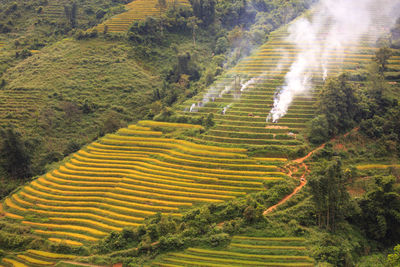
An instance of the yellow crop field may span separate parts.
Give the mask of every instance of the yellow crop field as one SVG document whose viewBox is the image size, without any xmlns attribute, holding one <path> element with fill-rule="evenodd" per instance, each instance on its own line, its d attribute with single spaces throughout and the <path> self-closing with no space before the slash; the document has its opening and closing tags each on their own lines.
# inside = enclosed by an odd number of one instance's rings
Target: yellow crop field
<svg viewBox="0 0 400 267">
<path fill-rule="evenodd" d="M 132 222 L 140 222 L 144 220 L 144 218 L 142 217 L 137 217 L 133 216 L 125 215 L 124 214 L 102 209 L 91 207 L 64 207 L 49 205 L 37 204 L 36 206 L 40 208 L 52 211 L 72 211 L 77 213 L 81 212 L 85 213 L 103 214 L 106 217 L 111 217 L 111 218 L 124 220 Z"/>
<path fill-rule="evenodd" d="M 138 124 L 143 126 L 147 126 L 152 128 L 157 127 L 163 127 L 170 128 L 168 127 L 175 128 L 186 128 L 203 129 L 204 127 L 200 125 L 189 124 L 183 123 L 174 123 L 166 122 L 150 121 L 146 120 L 148 121 L 139 121 Z"/>
<path fill-rule="evenodd" d="M 17 210 L 21 212 L 25 212 L 26 210 L 26 209 L 19 206 L 13 203 L 10 198 L 6 198 L 5 203 L 7 206 L 13 209 Z"/>
<path fill-rule="evenodd" d="M 145 131 L 135 130 L 127 128 L 123 128 L 119 130 L 118 130 L 117 134 L 135 135 L 155 136 L 162 136 L 163 133 L 162 132 L 154 131 Z"/>
<path fill-rule="evenodd" d="M 126 221 L 120 220 L 112 219 L 108 217 L 100 216 L 92 213 L 82 212 L 75 212 L 57 211 L 53 211 L 34 209 L 28 209 L 31 211 L 48 217 L 53 216 L 60 216 L 58 217 L 52 217 L 57 219 L 62 220 L 67 217 L 72 219 L 77 218 L 88 218 L 97 221 L 105 223 L 109 223 L 114 225 L 118 225 L 122 227 L 129 226 L 138 226 L 141 224 L 139 223 L 134 223 Z"/>
<path fill-rule="evenodd" d="M 123 228 L 121 227 L 115 227 L 96 221 L 85 219 L 75 218 L 67 217 L 69 218 L 52 217 L 48 219 L 53 222 L 64 223 L 87 224 L 95 227 L 97 228 L 95 229 L 104 229 L 110 231 L 122 231 Z"/>
<path fill-rule="evenodd" d="M 223 201 L 222 199 L 204 198 L 189 197 L 172 195 L 167 195 L 158 193 L 143 191 L 141 191 L 133 189 L 129 189 L 120 187 L 116 187 L 116 191 L 124 191 L 127 193 L 133 194 L 141 196 L 148 196 L 161 199 L 173 200 L 178 201 L 197 202 L 219 202 Z"/>
<path fill-rule="evenodd" d="M 105 236 L 108 234 L 105 232 L 103 232 L 92 228 L 75 225 L 61 224 L 38 223 L 34 222 L 24 221 L 21 223 L 26 224 L 31 226 L 35 226 L 43 228 L 52 229 L 63 229 L 63 230 L 67 229 L 71 229 L 74 231 L 79 231 L 91 234 L 97 236 Z"/>
<path fill-rule="evenodd" d="M 93 242 L 98 240 L 100 239 L 89 236 L 72 232 L 62 231 L 57 231 L 45 230 L 35 229 L 34 231 L 35 233 L 44 235 L 49 236 L 49 240 L 53 240 L 55 241 L 57 240 L 53 237 L 56 236 L 61 236 L 63 237 L 62 240 L 64 237 L 69 238 L 73 238 L 78 239 L 84 241 L 91 241 Z M 81 244 L 83 243 L 78 243 Z"/>
<path fill-rule="evenodd" d="M 28 266 L 24 264 L 13 259 L 5 258 L 3 258 L 2 261 L 6 263 L 10 264 L 15 267 L 28 267 Z"/>
<path fill-rule="evenodd" d="M 400 164 L 393 164 L 389 165 L 381 164 L 368 164 L 364 165 L 359 165 L 355 167 L 359 170 L 374 169 L 378 169 L 395 168 L 400 168 Z"/>
<path fill-rule="evenodd" d="M 142 20 L 149 16 L 160 16 L 164 11 L 165 13 L 166 8 L 159 8 L 157 0 L 135 0 L 125 5 L 125 9 L 126 11 L 113 17 L 98 25 L 94 29 L 101 32 L 115 32 L 113 33 L 123 32 L 127 31 L 133 22 L 138 20 Z M 166 1 L 167 7 L 175 5 L 184 6 L 190 6 L 189 2 L 185 0 L 175 1 L 170 0 Z"/>
<path fill-rule="evenodd" d="M 46 258 L 57 259 L 72 259 L 77 257 L 75 255 L 61 254 L 44 251 L 30 249 L 26 252 L 36 255 L 41 256 Z"/>
<path fill-rule="evenodd" d="M 55 264 L 55 262 L 51 262 L 37 259 L 29 257 L 30 256 L 22 255 L 17 255 L 17 257 L 23 260 L 32 264 L 41 265 L 49 266 Z"/>
<path fill-rule="evenodd" d="M 71 240 L 65 239 L 56 238 L 50 237 L 49 240 L 56 243 L 64 243 L 68 245 L 76 246 L 80 246 L 84 244 L 83 243 Z"/>
<path fill-rule="evenodd" d="M 240 236 L 235 236 L 227 247 L 221 249 L 215 248 L 210 249 L 198 248 L 189 248 L 182 252 L 176 252 L 168 253 L 155 259 L 150 266 L 169 266 L 169 264 L 187 264 L 190 266 L 295 266 L 310 267 L 314 266 L 314 260 L 306 255 L 306 248 L 304 244 L 304 239 L 300 240 L 296 237 L 274 238 L 259 238 L 256 246 L 252 237 Z M 272 239 L 293 240 L 289 245 L 283 245 Z"/>
</svg>

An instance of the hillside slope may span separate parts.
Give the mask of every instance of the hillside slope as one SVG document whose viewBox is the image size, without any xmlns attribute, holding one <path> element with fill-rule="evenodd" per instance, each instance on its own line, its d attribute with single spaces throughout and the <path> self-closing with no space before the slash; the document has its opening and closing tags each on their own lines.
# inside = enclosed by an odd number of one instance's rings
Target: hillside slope
<svg viewBox="0 0 400 267">
<path fill-rule="evenodd" d="M 79 146 L 96 138 L 103 132 L 105 122 L 111 119 L 113 124 L 121 125 L 122 121 L 129 121 L 136 120 L 144 116 L 148 111 L 146 104 L 151 103 L 152 89 L 161 85 L 160 78 L 153 72 L 143 68 L 142 64 L 132 57 L 132 47 L 122 42 L 115 42 L 97 39 L 84 41 L 78 41 L 71 39 L 66 39 L 55 44 L 28 58 L 6 72 L 3 77 L 7 82 L 7 86 L 1 90 L 0 126 L 6 127 L 11 124 L 17 127 L 23 136 L 27 136 L 37 144 L 33 155 L 34 165 L 40 171 L 47 156 L 60 161 L 69 145 L 75 143 Z"/>
<path fill-rule="evenodd" d="M 210 209 L 218 210 L 221 205 L 253 193 L 254 199 L 246 199 L 250 208 L 254 200 L 257 204 L 267 197 L 262 194 L 277 184 L 277 190 L 271 198 L 275 201 L 289 189 L 300 183 L 299 179 L 290 179 L 287 159 L 303 154 L 307 142 L 304 137 L 304 131 L 314 112 L 318 94 L 323 82 L 321 69 L 315 66 L 314 91 L 309 94 L 297 96 L 287 115 L 276 123 L 266 122 L 276 89 L 282 86 L 284 77 L 299 51 L 286 41 L 287 31 L 282 29 L 273 33 L 268 42 L 211 86 L 209 90 L 175 107 L 174 112 L 180 115 L 195 117 L 214 115 L 215 126 L 205 128 L 199 125 L 156 121 L 141 121 L 101 138 L 78 151 L 57 168 L 24 186 L 5 199 L 0 209 L 5 221 L 26 227 L 29 232 L 44 238 L 48 244 L 75 248 L 99 244 L 101 239 L 119 244 L 114 238 L 126 227 L 132 226 L 138 231 L 144 231 L 139 227 L 156 218 L 172 221 L 180 219 L 190 220 L 192 210 L 210 203 Z M 76 107 L 88 103 L 95 109 L 107 108 L 110 102 L 119 103 L 114 109 L 126 116 L 138 118 L 142 116 L 139 103 L 145 102 L 153 86 L 160 86 L 159 80 L 130 57 L 130 47 L 96 39 L 77 43 L 73 40 L 65 40 L 24 61 L 5 74 L 11 82 L 3 93 L 28 102 L 21 102 L 14 113 L 4 115 L 4 121 L 14 118 L 24 122 L 23 116 L 33 112 L 26 107 L 37 103 L 44 111 L 49 102 L 38 102 L 45 97 L 51 99 L 56 107 L 64 103 L 65 120 L 93 115 L 82 115 Z M 279 260 L 282 266 L 292 265 L 313 266 L 313 260 L 308 256 L 303 238 L 283 237 L 281 232 L 275 232 L 281 239 L 266 237 L 262 240 L 250 237 L 234 237 L 226 253 L 214 248 L 208 249 L 190 248 L 183 252 L 167 254 L 159 258 L 154 264 L 164 266 L 214 266 L 223 263 L 230 265 L 260 264 L 259 260 Z M 362 42 L 350 46 L 343 57 L 331 52 L 328 64 L 332 76 L 342 71 L 354 73 L 368 63 L 376 50 L 368 35 L 363 37 Z M 6 264 L 28 263 L 30 251 L 2 261 Z M 228 209 L 227 214 L 237 212 L 248 220 L 253 220 L 251 208 L 244 212 Z M 224 221 L 212 226 L 218 235 L 218 228 L 235 226 Z M 147 245 L 148 251 L 160 244 L 150 238 Z M 132 251 L 120 252 L 127 257 L 139 251 L 134 247 Z M 399 65 L 400 57 L 395 55 L 389 63 Z M 65 134 L 69 134 L 76 125 L 72 124 L 65 128 Z M 97 120 L 87 122 L 88 132 Z M 55 79 L 46 79 L 46 72 L 51 72 Z M 136 234 L 127 229 L 122 235 Z M 122 59 L 112 60 L 116 53 Z M 221 242 L 228 238 L 221 233 Z M 302 236 L 302 228 L 298 227 L 298 234 Z M 281 243 L 290 242 L 290 248 Z M 186 230 L 183 222 L 178 226 Z M 93 56 L 100 52 L 104 57 Z M 258 257 L 253 260 L 255 250 Z M 45 116 L 42 123 L 48 123 Z M 26 94 L 23 98 L 16 94 Z M 38 266 L 47 264 L 36 262 Z"/>
</svg>

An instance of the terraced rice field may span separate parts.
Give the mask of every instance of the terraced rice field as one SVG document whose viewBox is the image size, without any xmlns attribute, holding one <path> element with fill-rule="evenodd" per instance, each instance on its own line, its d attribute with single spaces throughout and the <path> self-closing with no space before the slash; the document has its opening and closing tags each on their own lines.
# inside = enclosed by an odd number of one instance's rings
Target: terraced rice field
<svg viewBox="0 0 400 267">
<path fill-rule="evenodd" d="M 165 254 L 154 261 L 151 266 L 173 267 L 180 266 L 271 266 L 301 266 L 303 267 L 314 266 L 313 259 L 307 256 L 307 252 L 303 238 L 289 237 L 278 238 L 237 236 L 234 236 L 230 245 L 226 248 L 218 250 L 214 249 L 189 248 L 183 252 L 176 252 Z"/>
<path fill-rule="evenodd" d="M 107 28 L 107 32 L 126 32 L 134 21 L 144 19 L 149 16 L 158 17 L 160 16 L 160 12 L 164 12 L 165 8 L 159 8 L 157 0 L 135 0 L 125 5 L 126 12 L 117 15 L 109 19 L 98 25 L 94 29 L 100 32 L 104 32 L 106 26 Z M 177 5 L 190 6 L 189 0 L 167 0 L 167 6 Z"/>
<path fill-rule="evenodd" d="M 40 90 L 37 90 L 20 88 L 13 90 L 0 90 L 0 126 L 5 126 L 11 123 L 19 125 L 24 125 L 24 121 L 32 117 L 32 113 L 38 112 L 38 104 L 43 102 L 42 96 Z"/>
<path fill-rule="evenodd" d="M 286 161 L 285 154 L 282 149 L 294 149 L 303 144 L 302 132 L 308 122 L 314 115 L 314 105 L 323 82 L 321 69 L 316 68 L 314 81 L 315 89 L 307 95 L 297 96 L 287 114 L 277 123 L 266 123 L 266 118 L 272 106 L 274 93 L 283 83 L 283 78 L 298 53 L 295 46 L 284 39 L 288 32 L 281 30 L 272 34 L 270 40 L 251 56 L 243 60 L 223 78 L 213 85 L 214 91 L 200 95 L 178 107 L 179 113 L 197 116 L 214 113 L 216 125 L 199 138 L 194 138 L 190 141 L 170 138 L 159 129 L 176 128 L 182 130 L 202 127 L 184 124 L 143 121 L 106 136 L 75 153 L 71 159 L 59 168 L 40 177 L 6 199 L 3 204 L 3 212 L 6 217 L 31 227 L 35 233 L 47 237 L 50 241 L 78 245 L 97 241 L 113 231 L 119 231 L 128 226 L 138 226 L 148 217 L 158 213 L 170 216 L 181 216 L 183 210 L 202 203 L 216 203 L 233 199 L 249 193 L 264 190 L 264 182 L 288 179 L 281 167 Z M 238 236 L 225 252 L 191 248 L 184 253 L 169 254 L 161 263 L 167 266 L 191 265 L 204 262 L 212 266 L 256 265 L 263 261 L 264 266 L 311 266 L 313 261 L 302 254 L 287 254 L 281 239 L 278 243 L 271 239 L 242 241 Z M 35 112 L 34 108 L 39 100 L 34 91 L 22 90 L 1 91 L 0 123 L 22 120 L 24 112 Z M 375 49 L 369 42 L 370 36 L 365 36 L 361 43 L 347 48 L 346 56 L 337 58 L 333 52 L 327 63 L 332 76 L 342 70 L 349 72 L 353 71 L 370 61 Z M 124 31 L 137 18 L 140 3 L 143 9 L 140 14 L 150 14 L 155 9 L 149 1 L 138 0 L 129 4 L 130 9 L 107 22 L 110 31 Z M 268 146 L 268 150 L 264 158 L 248 157 L 248 147 Z M 254 78 L 255 82 L 242 91 L 235 83 L 240 84 L 237 75 L 241 75 L 242 82 Z M 27 264 L 29 255 L 9 259 L 8 266 L 15 261 Z M 391 59 L 391 64 L 400 64 L 400 56 Z M 242 243 L 259 247 L 238 247 Z M 338 65 L 338 61 L 344 61 L 343 67 Z M 189 112 L 194 104 L 196 112 Z M 281 250 L 277 255 L 272 252 Z M 232 87 L 222 94 L 227 87 Z"/>
<path fill-rule="evenodd" d="M 397 168 L 400 168 L 400 164 L 367 164 L 363 165 L 358 165 L 355 167 L 359 170 L 379 169 Z"/>
<path fill-rule="evenodd" d="M 182 140 L 166 138 L 162 133 L 143 125 L 153 125 L 153 127 L 199 127 L 194 125 L 160 123 L 144 121 L 120 130 L 115 134 L 108 135 L 75 154 L 69 162 L 55 170 L 40 177 L 4 201 L 4 210 L 7 217 L 20 220 L 22 224 L 29 225 L 37 234 L 45 236 L 56 242 L 62 240 L 73 245 L 96 241 L 112 231 L 120 231 L 123 227 L 140 225 L 146 218 L 159 212 L 171 216 L 181 216 L 181 211 L 200 203 L 216 203 L 232 199 L 246 194 L 264 189 L 262 182 L 285 179 L 286 175 L 281 170 L 282 159 L 266 161 L 247 157 L 245 148 L 226 148 L 201 145 Z M 37 221 L 31 218 L 42 218 Z"/>
<path fill-rule="evenodd" d="M 269 41 L 262 46 L 252 55 L 244 59 L 226 75 L 214 83 L 208 91 L 196 97 L 177 107 L 179 113 L 191 116 L 201 116 L 210 113 L 214 113 L 217 125 L 211 129 L 200 138 L 193 138 L 194 142 L 216 145 L 233 145 L 241 147 L 268 147 L 268 156 L 284 157 L 288 154 L 282 149 L 294 149 L 303 144 L 302 132 L 310 119 L 314 117 L 315 106 L 323 81 L 323 71 L 320 66 L 315 66 L 311 71 L 313 75 L 313 88 L 308 94 L 296 96 L 286 115 L 276 123 L 266 122 L 266 118 L 273 106 L 275 92 L 284 85 L 284 77 L 297 57 L 300 50 L 296 45 L 286 40 L 288 34 L 286 30 L 280 30 L 271 34 Z M 339 54 L 333 50 L 328 54 L 326 65 L 329 71 L 329 75 L 336 75 L 342 72 L 352 73 L 368 64 L 377 49 L 371 41 L 376 36 L 372 33 L 363 36 L 359 42 L 350 42 L 348 46 L 344 48 L 344 54 Z M 394 69 L 400 62 L 400 56 L 396 55 L 392 57 L 389 63 Z M 325 41 L 323 34 L 315 44 L 316 45 Z M 246 87 L 241 87 L 249 81 L 254 81 Z M 311 44 L 307 49 L 311 50 L 316 47 Z"/>
<path fill-rule="evenodd" d="M 42 12 L 40 13 L 40 17 L 47 20 L 52 21 L 59 21 L 61 17 L 66 19 L 65 11 L 64 7 L 66 6 L 70 6 L 73 2 L 66 0 L 56 0 L 54 1 L 50 1 L 45 4 L 43 4 L 42 8 Z M 76 3 L 78 4 L 77 15 L 77 20 L 78 24 L 85 23 L 89 22 L 88 21 L 87 15 L 85 13 L 85 5 L 80 3 Z"/>
<path fill-rule="evenodd" d="M 5 258 L 4 257 L 0 263 L 4 264 L 6 266 L 22 267 L 35 266 L 39 267 L 46 266 L 54 266 L 58 262 L 62 260 L 71 260 L 77 257 L 73 255 L 60 254 L 52 253 L 44 251 L 36 250 L 31 249 L 22 254 L 18 254 L 12 257 Z"/>
</svg>

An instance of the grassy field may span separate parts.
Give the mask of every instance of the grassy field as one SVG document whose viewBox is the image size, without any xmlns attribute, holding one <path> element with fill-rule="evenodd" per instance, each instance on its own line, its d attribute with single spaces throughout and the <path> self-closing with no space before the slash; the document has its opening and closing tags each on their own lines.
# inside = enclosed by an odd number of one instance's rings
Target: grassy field
<svg viewBox="0 0 400 267">
<path fill-rule="evenodd" d="M 18 127 L 24 136 L 28 136 L 43 145 L 37 150 L 38 155 L 33 157 L 37 164 L 51 151 L 56 152 L 61 156 L 70 142 L 74 141 L 80 144 L 88 142 L 99 136 L 101 130 L 106 120 L 111 119 L 120 126 L 123 121 L 134 121 L 144 116 L 148 111 L 146 104 L 151 104 L 151 94 L 154 87 L 160 86 L 160 79 L 157 74 L 145 68 L 143 64 L 132 58 L 133 48 L 122 42 L 108 41 L 97 39 L 85 41 L 76 41 L 72 39 L 66 39 L 53 45 L 30 57 L 7 71 L 2 77 L 8 82 L 6 88 L 0 90 L 0 126 L 6 126 L 11 123 Z"/>
</svg>

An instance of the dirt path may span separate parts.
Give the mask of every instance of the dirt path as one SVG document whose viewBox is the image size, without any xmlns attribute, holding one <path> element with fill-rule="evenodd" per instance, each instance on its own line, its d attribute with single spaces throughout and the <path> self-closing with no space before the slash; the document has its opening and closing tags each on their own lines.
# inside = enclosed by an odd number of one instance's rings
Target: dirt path
<svg viewBox="0 0 400 267">
<path fill-rule="evenodd" d="M 306 178 L 307 174 L 309 171 L 308 166 L 303 162 L 307 159 L 313 154 L 318 151 L 324 148 L 326 144 L 326 143 L 330 142 L 335 141 L 335 137 L 329 141 L 321 145 L 310 152 L 304 157 L 291 161 L 291 163 L 298 163 L 297 167 L 294 167 L 296 171 L 299 168 L 303 167 L 304 168 L 304 172 L 300 178 L 300 185 L 295 188 L 293 192 L 286 196 L 276 204 L 270 207 L 262 213 L 265 215 L 271 212 L 277 208 L 279 206 L 283 204 L 293 197 L 296 194 L 307 184 L 307 180 Z M 359 130 L 359 127 L 357 127 L 344 134 L 343 133 L 343 137 L 347 137 L 350 133 L 355 131 L 355 132 Z M 288 167 L 288 176 L 294 179 L 292 170 Z M 287 168 L 290 163 L 285 166 Z"/>
<path fill-rule="evenodd" d="M 306 177 L 309 171 L 308 166 L 303 162 L 307 159 L 313 154 L 319 150 L 323 148 L 324 148 L 326 143 L 325 143 L 310 152 L 304 157 L 297 159 L 296 159 L 292 161 L 298 164 L 296 168 L 295 166 L 296 171 L 299 168 L 304 168 L 304 172 L 300 178 L 300 185 L 295 188 L 293 192 L 286 196 L 276 204 L 270 207 L 262 213 L 265 215 L 271 212 L 281 205 L 288 201 L 290 199 L 302 189 L 307 183 Z M 288 167 L 288 176 L 294 179 L 292 170 Z M 284 166 L 287 167 L 288 165 Z"/>
</svg>

